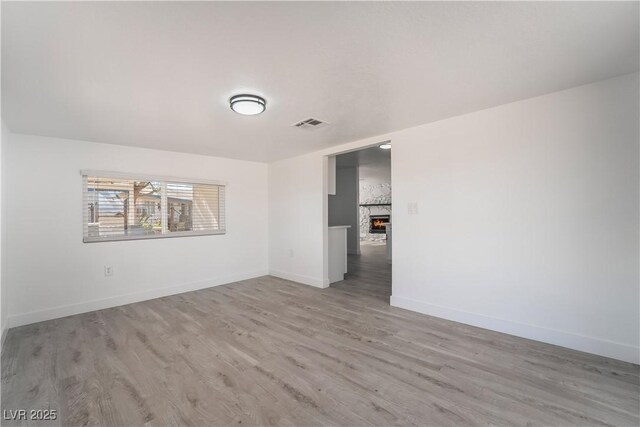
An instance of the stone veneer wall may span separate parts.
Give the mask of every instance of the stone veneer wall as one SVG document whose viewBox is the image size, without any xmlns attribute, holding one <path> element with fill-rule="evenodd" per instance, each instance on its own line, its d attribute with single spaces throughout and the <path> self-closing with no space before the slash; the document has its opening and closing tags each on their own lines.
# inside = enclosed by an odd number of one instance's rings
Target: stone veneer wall
<svg viewBox="0 0 640 427">
<path fill-rule="evenodd" d="M 391 215 L 391 206 L 375 206 L 367 207 L 359 206 L 360 216 L 360 241 L 382 241 L 386 239 L 386 234 L 373 234 L 369 233 L 369 219 L 370 215 Z M 379 204 L 391 203 L 391 183 L 373 184 L 368 184 L 364 183 L 360 185 L 360 204 L 372 204 L 381 203 Z"/>
</svg>

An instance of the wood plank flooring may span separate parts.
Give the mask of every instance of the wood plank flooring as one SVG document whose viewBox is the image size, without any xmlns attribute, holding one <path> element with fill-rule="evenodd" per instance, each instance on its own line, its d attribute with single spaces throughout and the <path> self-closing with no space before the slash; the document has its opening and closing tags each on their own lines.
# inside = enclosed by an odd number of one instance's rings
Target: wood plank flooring
<svg viewBox="0 0 640 427">
<path fill-rule="evenodd" d="M 375 261 L 375 250 L 362 256 L 346 280 L 327 289 L 319 289 L 268 276 L 212 288 L 16 328 L 9 331 L 2 355 L 2 409 L 56 409 L 60 415 L 54 422 L 3 422 L 3 425 L 204 426 L 259 425 L 307 426 L 326 425 L 358 426 L 373 425 L 639 425 L 639 366 L 441 320 L 389 306 L 382 277 L 367 277 L 366 269 L 389 275 L 390 267 Z"/>
<path fill-rule="evenodd" d="M 391 266 L 386 259 L 386 245 L 372 245 L 363 243 L 361 246 L 361 255 L 348 255 L 348 272 L 345 276 L 345 280 L 332 284 L 331 287 L 338 289 L 346 293 L 354 293 L 358 295 L 374 297 L 388 304 L 391 296 Z"/>
</svg>

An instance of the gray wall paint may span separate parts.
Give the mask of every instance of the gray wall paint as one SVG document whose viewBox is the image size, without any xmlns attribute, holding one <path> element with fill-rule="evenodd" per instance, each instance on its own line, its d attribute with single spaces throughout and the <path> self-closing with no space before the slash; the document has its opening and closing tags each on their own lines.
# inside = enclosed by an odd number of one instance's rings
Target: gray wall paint
<svg viewBox="0 0 640 427">
<path fill-rule="evenodd" d="M 355 254 L 359 254 L 359 209 L 358 184 L 359 180 L 357 167 L 347 167 L 337 169 L 336 174 L 336 195 L 329 195 L 328 216 L 329 226 L 342 225 L 349 225 L 352 227 L 347 230 L 347 247 L 348 253 Z"/>
</svg>

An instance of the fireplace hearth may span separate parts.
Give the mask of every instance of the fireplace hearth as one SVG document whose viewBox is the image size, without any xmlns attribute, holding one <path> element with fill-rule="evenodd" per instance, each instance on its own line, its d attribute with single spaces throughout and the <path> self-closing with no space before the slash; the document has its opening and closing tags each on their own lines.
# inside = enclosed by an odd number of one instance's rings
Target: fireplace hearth
<svg viewBox="0 0 640 427">
<path fill-rule="evenodd" d="M 370 215 L 370 221 L 369 232 L 375 234 L 383 234 L 387 231 L 384 224 L 390 222 L 390 215 Z"/>
</svg>

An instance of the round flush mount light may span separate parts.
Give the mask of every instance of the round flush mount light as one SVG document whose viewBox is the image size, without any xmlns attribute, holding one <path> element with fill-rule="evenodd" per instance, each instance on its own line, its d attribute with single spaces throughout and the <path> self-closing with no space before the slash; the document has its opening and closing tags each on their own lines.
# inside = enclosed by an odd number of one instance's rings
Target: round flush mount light
<svg viewBox="0 0 640 427">
<path fill-rule="evenodd" d="M 230 98 L 230 108 L 234 111 L 240 114 L 245 115 L 254 115 L 262 113 L 266 108 L 266 103 L 265 99 L 261 97 L 256 95 L 246 94 L 239 94 L 241 95 L 236 95 Z"/>
<path fill-rule="evenodd" d="M 380 149 L 387 150 L 391 149 L 391 143 L 389 142 L 388 142 L 381 144 L 379 147 Z"/>
</svg>

